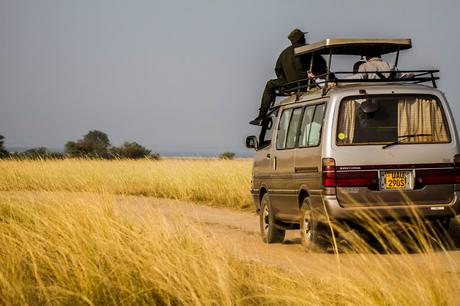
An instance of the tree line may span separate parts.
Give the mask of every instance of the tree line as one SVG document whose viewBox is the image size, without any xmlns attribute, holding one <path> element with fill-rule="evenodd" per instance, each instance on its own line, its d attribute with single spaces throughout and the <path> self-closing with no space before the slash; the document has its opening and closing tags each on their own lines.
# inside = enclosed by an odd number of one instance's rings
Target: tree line
<svg viewBox="0 0 460 306">
<path fill-rule="evenodd" d="M 65 145 L 64 153 L 50 152 L 44 147 L 34 148 L 21 152 L 8 152 L 4 147 L 4 136 L 0 135 L 0 158 L 33 159 L 44 159 L 48 158 L 59 159 L 69 157 L 88 158 L 111 159 L 134 159 L 147 158 L 157 160 L 161 157 L 158 153 L 154 153 L 136 142 L 132 142 L 126 141 L 119 147 L 111 145 L 109 138 L 107 134 L 98 130 L 91 130 L 81 139 L 74 141 L 68 141 Z"/>
</svg>

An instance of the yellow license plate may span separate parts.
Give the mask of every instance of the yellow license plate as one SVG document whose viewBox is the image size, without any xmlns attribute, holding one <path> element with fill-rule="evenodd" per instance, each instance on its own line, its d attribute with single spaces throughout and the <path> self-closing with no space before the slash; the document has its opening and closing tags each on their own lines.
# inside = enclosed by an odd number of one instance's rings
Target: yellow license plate
<svg viewBox="0 0 460 306">
<path fill-rule="evenodd" d="M 386 171 L 383 173 L 382 180 L 382 185 L 383 189 L 412 189 L 412 183 L 411 172 L 409 171 Z"/>
</svg>

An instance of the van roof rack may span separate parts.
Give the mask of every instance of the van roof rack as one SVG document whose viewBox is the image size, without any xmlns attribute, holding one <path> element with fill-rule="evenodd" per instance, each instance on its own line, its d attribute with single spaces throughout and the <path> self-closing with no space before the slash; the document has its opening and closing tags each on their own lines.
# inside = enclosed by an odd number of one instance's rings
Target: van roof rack
<svg viewBox="0 0 460 306">
<path fill-rule="evenodd" d="M 336 76 L 347 74 L 352 76 L 353 71 L 342 71 L 324 74 L 316 76 L 319 80 L 310 80 L 306 78 L 304 79 L 288 83 L 281 88 L 277 94 L 279 96 L 286 96 L 301 92 L 307 92 L 313 89 L 321 88 L 327 91 L 328 87 L 328 84 L 332 82 L 338 84 L 378 83 L 387 83 L 418 84 L 427 82 L 431 82 L 433 87 L 437 88 L 436 80 L 441 79 L 435 74 L 439 73 L 439 70 L 399 70 L 396 72 L 407 75 L 399 78 L 393 77 L 378 79 L 367 79 L 339 78 Z M 395 71 L 370 71 L 366 72 L 360 72 L 360 74 L 387 73 L 394 73 Z"/>
<path fill-rule="evenodd" d="M 433 87 L 437 88 L 436 81 L 440 79 L 436 74 L 440 70 L 409 70 L 403 71 L 397 70 L 397 72 L 403 74 L 403 77 L 395 78 L 395 71 L 375 71 L 361 72 L 363 73 L 380 75 L 384 73 L 388 73 L 390 77 L 378 79 L 364 79 L 342 78 L 336 77 L 345 74 L 352 75 L 353 71 L 341 71 L 332 73 L 330 69 L 333 55 L 365 55 L 369 52 L 383 54 L 397 52 L 394 67 L 397 67 L 399 58 L 399 51 L 410 49 L 412 45 L 411 39 L 407 38 L 329 38 L 324 40 L 303 46 L 295 48 L 295 55 L 300 55 L 309 53 L 314 54 L 329 55 L 327 69 L 327 73 L 316 76 L 322 81 L 317 81 L 308 79 L 304 79 L 288 83 L 279 90 L 277 94 L 279 96 L 291 95 L 295 93 L 299 96 L 300 92 L 307 92 L 313 89 L 322 88 L 322 94 L 325 95 L 329 87 L 328 86 L 330 82 L 347 84 L 354 83 L 406 83 L 417 84 L 427 82 L 431 82 Z M 313 66 L 313 56 L 310 65 L 310 71 Z"/>
</svg>

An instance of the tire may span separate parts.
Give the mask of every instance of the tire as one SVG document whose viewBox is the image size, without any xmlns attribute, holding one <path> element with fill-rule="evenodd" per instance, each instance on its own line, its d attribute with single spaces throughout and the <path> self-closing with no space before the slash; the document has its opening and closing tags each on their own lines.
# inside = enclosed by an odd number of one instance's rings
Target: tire
<svg viewBox="0 0 460 306">
<path fill-rule="evenodd" d="M 313 251 L 320 252 L 325 252 L 331 244 L 331 236 L 329 227 L 319 222 L 318 213 L 313 210 L 312 209 L 309 198 L 307 197 L 302 201 L 300 224 L 300 230 L 301 242 L 303 246 L 305 251 L 309 252 Z"/>
<path fill-rule="evenodd" d="M 262 240 L 266 243 L 283 243 L 285 235 L 285 230 L 276 225 L 274 215 L 270 203 L 269 194 L 265 193 L 262 198 L 261 203 L 261 207 L 259 216 L 260 222 L 260 228 Z"/>
</svg>

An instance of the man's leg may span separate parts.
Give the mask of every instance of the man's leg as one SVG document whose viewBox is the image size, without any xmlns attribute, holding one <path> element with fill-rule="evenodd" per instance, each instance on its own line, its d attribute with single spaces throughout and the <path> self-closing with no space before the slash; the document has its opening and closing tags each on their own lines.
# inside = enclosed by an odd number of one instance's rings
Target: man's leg
<svg viewBox="0 0 460 306">
<path fill-rule="evenodd" d="M 258 117 L 250 122 L 250 124 L 257 125 L 261 125 L 263 120 L 267 114 L 270 108 L 274 102 L 276 97 L 276 89 L 280 87 L 281 86 L 283 82 L 281 80 L 277 79 L 273 79 L 268 81 L 262 95 L 261 105 L 259 109 L 259 113 Z"/>
</svg>

